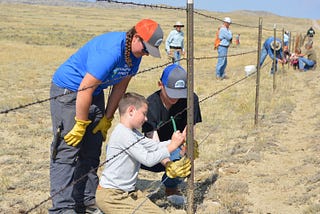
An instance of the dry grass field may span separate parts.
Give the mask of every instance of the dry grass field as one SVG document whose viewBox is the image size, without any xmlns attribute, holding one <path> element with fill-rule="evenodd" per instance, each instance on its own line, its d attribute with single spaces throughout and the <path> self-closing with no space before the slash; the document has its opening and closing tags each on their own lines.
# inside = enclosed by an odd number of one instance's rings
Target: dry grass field
<svg viewBox="0 0 320 214">
<path fill-rule="evenodd" d="M 283 17 L 261 12 L 237 11 L 232 13 L 223 13 L 199 11 L 204 14 L 221 19 L 226 16 L 230 16 L 235 24 L 230 26 L 234 35 L 240 33 L 241 46 L 231 46 L 228 53 L 234 56 L 228 58 L 227 74 L 230 78 L 219 82 L 215 78 L 215 70 L 216 58 L 204 58 L 218 55 L 213 49 L 214 33 L 221 22 L 194 13 L 194 55 L 201 58 L 194 61 L 194 88 L 201 101 L 200 105 L 202 112 L 203 122 L 196 127 L 195 137 L 200 143 L 200 157 L 195 162 L 195 213 L 208 214 L 240 214 L 244 213 L 267 214 L 307 214 L 320 213 L 320 108 L 320 70 L 301 73 L 286 65 L 280 69 L 276 76 L 276 89 L 273 91 L 273 78 L 268 74 L 272 63 L 268 57 L 261 71 L 258 126 L 254 126 L 254 116 L 256 89 L 256 74 L 236 84 L 231 84 L 245 77 L 244 66 L 257 63 L 257 52 L 249 54 L 244 53 L 257 50 L 259 17 L 263 18 L 263 33 L 262 40 L 273 35 L 273 25 L 277 25 L 277 36 L 281 36 L 282 29 L 291 31 L 293 36 L 305 33 L 310 26 L 315 25 L 316 35 L 314 44 L 316 51 L 320 54 L 319 24 L 311 20 Z M 126 31 L 142 18 L 151 18 L 159 22 L 166 36 L 172 29 L 172 25 L 178 20 L 186 23 L 186 11 L 133 7 L 104 3 L 78 3 L 61 1 L 44 1 L 0 0 L 0 111 L 2 111 L 49 98 L 49 89 L 52 75 L 57 67 L 82 45 L 92 37 L 108 31 Z M 49 198 L 49 149 L 52 138 L 49 102 L 42 102 L 0 115 L 0 213 L 23 213 L 41 203 L 32 213 L 46 213 L 51 204 Z M 134 91 L 147 96 L 157 89 L 157 81 L 164 67 L 159 67 L 135 76 L 130 83 L 128 91 Z M 138 187 L 146 191 L 155 191 L 160 185 L 161 173 L 157 174 L 141 171 Z M 169 213 L 185 213 L 186 208 L 173 206 L 165 199 L 162 187 L 150 198 Z M 146 57 L 142 60 L 140 71 L 168 63 L 162 44 L 161 52 L 163 57 L 159 59 Z M 184 183 L 181 187 L 186 195 L 188 189 Z M 106 158 L 104 148 L 101 160 Z M 186 61 L 182 61 L 182 65 L 186 68 Z M 115 124 L 119 121 L 116 114 Z"/>
</svg>

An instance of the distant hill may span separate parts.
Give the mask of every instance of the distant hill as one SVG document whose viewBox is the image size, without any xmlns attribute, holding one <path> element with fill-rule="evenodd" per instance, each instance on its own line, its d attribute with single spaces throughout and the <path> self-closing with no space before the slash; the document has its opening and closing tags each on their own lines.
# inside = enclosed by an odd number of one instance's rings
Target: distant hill
<svg viewBox="0 0 320 214">
<path fill-rule="evenodd" d="M 265 11 L 257 10 L 259 11 L 245 10 L 237 10 L 232 12 L 238 13 L 242 13 L 248 15 L 254 15 L 262 17 L 269 16 L 279 16 L 279 15 L 269 12 Z"/>
<path fill-rule="evenodd" d="M 95 2 L 95 0 L 49 0 L 51 1 L 45 0 L 0 0 L 1 3 L 11 3 L 32 4 L 48 5 L 57 6 L 70 6 L 87 7 L 108 8 L 112 8 L 112 7 L 116 8 L 123 7 L 136 7 L 132 5 L 128 5 L 111 3 L 104 1 Z M 233 11 L 233 12 L 242 14 L 247 15 L 253 15 L 262 17 L 269 16 L 279 16 L 270 12 L 262 11 L 240 10 Z M 163 4 L 160 6 L 170 6 L 171 5 L 167 5 Z M 205 11 L 207 10 L 200 9 L 198 10 Z M 139 3 L 139 1 L 132 1 L 135 2 Z M 210 11 L 213 12 L 220 12 L 218 11 Z M 149 3 L 152 4 L 152 1 Z M 197 10 L 197 8 L 194 9 Z"/>
</svg>

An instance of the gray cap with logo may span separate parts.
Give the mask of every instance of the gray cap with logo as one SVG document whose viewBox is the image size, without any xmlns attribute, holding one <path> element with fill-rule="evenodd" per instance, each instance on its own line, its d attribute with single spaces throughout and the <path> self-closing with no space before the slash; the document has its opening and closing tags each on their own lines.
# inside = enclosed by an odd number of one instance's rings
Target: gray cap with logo
<svg viewBox="0 0 320 214">
<path fill-rule="evenodd" d="M 178 98 L 176 99 L 182 98 L 186 98 L 187 96 L 187 73 L 181 66 L 176 64 L 172 64 L 172 65 L 167 66 L 164 70 L 160 79 L 165 88 L 167 95 L 171 98 Z"/>
</svg>

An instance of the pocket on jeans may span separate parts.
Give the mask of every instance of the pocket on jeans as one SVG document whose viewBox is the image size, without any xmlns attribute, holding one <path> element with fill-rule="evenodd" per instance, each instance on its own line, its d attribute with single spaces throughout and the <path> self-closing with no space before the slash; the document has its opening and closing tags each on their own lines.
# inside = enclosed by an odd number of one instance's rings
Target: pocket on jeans
<svg viewBox="0 0 320 214">
<path fill-rule="evenodd" d="M 75 105 L 77 94 L 78 93 L 70 91 L 66 89 L 65 88 L 65 92 L 62 94 L 58 96 L 56 100 L 61 103 L 67 105 L 65 104 L 71 105 Z"/>
</svg>

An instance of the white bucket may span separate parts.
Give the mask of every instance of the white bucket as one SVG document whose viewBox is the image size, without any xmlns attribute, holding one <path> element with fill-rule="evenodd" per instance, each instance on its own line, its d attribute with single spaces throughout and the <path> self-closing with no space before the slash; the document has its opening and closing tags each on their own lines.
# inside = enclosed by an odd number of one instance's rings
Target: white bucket
<svg viewBox="0 0 320 214">
<path fill-rule="evenodd" d="M 246 75 L 247 76 L 248 76 L 257 71 L 256 65 L 248 65 L 244 67 L 244 68 Z"/>
</svg>

